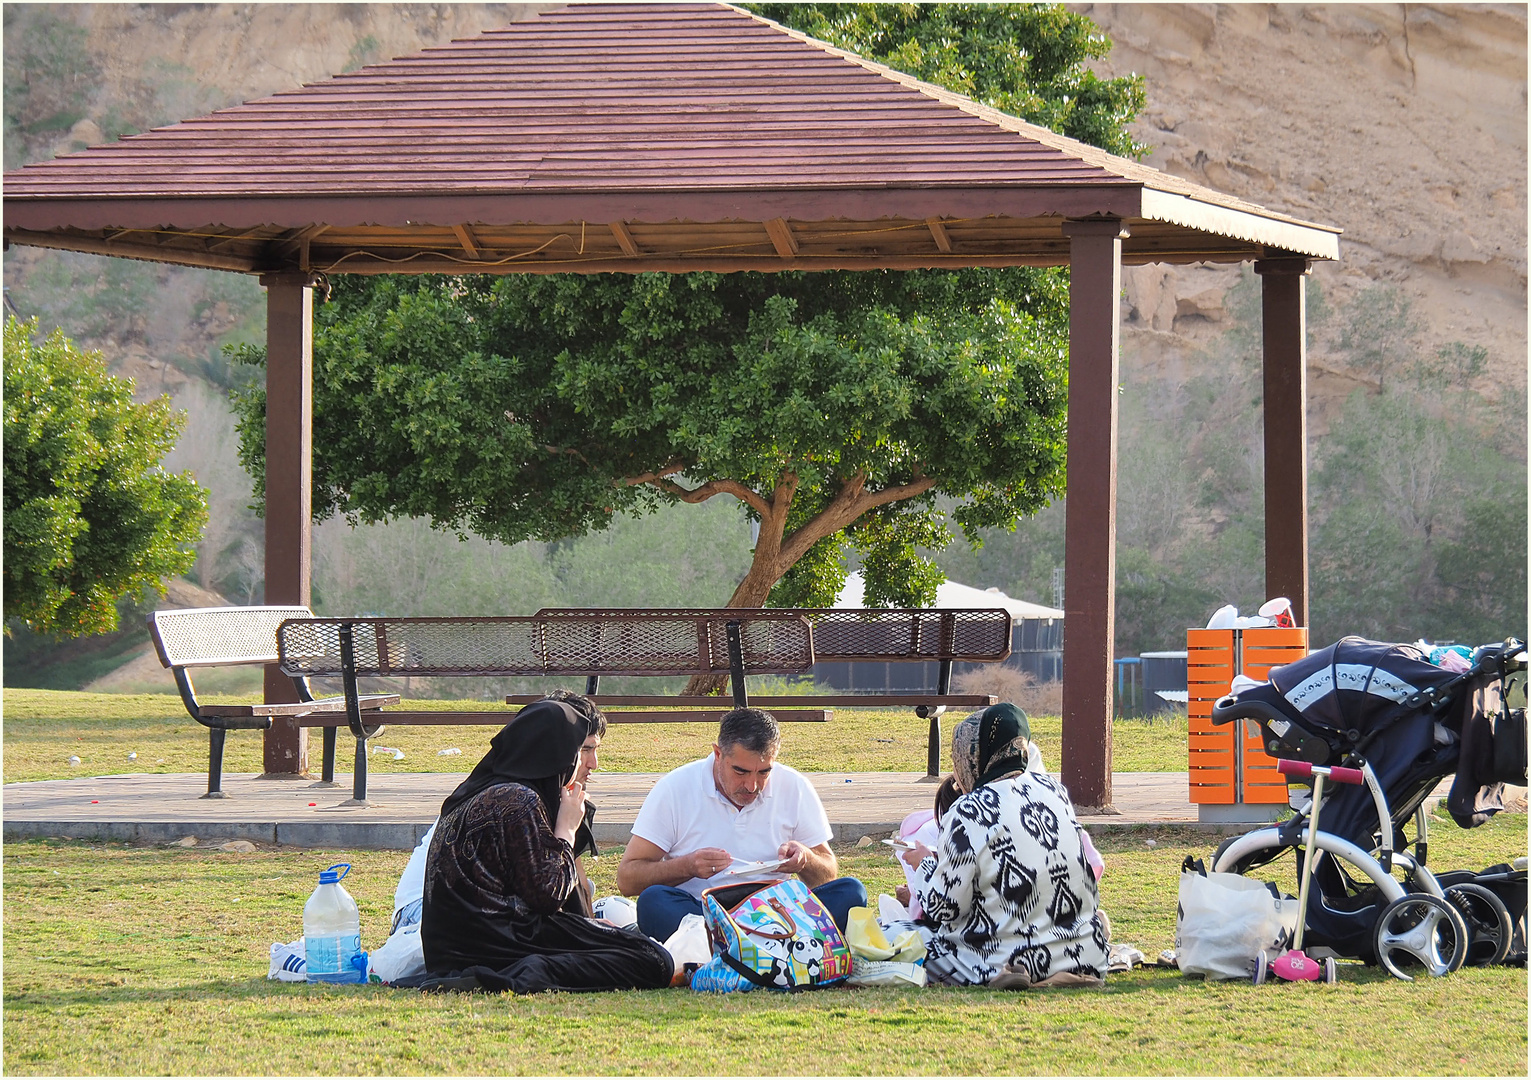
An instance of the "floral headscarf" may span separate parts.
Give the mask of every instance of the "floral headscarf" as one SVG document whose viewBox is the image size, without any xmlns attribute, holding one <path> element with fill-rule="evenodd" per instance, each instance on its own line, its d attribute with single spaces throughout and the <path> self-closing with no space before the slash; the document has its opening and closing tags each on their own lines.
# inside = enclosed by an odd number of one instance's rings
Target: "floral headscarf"
<svg viewBox="0 0 1531 1080">
<path fill-rule="evenodd" d="M 1025 770 L 1027 762 L 1027 746 L 1030 736 L 1029 722 L 1024 712 L 1011 703 L 999 703 L 969 716 L 958 725 L 953 734 L 952 750 L 954 771 L 959 786 L 965 794 L 1008 773 Z"/>
</svg>

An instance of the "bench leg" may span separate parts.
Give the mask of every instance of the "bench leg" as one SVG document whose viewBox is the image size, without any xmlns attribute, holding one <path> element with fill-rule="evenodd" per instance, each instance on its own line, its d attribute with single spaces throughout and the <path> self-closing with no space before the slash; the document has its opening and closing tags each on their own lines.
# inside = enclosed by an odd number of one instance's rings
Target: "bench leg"
<svg viewBox="0 0 1531 1080">
<path fill-rule="evenodd" d="M 334 782 L 338 727 L 324 727 L 323 732 L 323 749 L 322 782 L 329 784 Z"/>
<path fill-rule="evenodd" d="M 226 794 L 221 789 L 222 764 L 227 730 L 222 728 L 210 728 L 208 783 L 208 791 L 202 798 L 225 798 Z"/>
<path fill-rule="evenodd" d="M 353 799 L 358 802 L 365 802 L 367 787 L 367 740 L 363 738 L 356 738 L 355 762 L 353 773 Z"/>
<path fill-rule="evenodd" d="M 937 709 L 933 711 L 929 718 L 928 746 L 927 751 L 927 779 L 938 779 L 940 775 L 941 749 L 942 734 L 941 729 L 941 710 Z"/>
</svg>

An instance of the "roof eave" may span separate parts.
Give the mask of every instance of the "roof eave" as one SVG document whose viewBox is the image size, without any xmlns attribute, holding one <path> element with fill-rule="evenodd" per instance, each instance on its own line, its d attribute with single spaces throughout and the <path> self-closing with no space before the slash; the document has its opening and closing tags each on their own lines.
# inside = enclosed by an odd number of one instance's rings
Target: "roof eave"
<svg viewBox="0 0 1531 1080">
<path fill-rule="evenodd" d="M 1217 235 L 1229 237 L 1317 259 L 1334 260 L 1339 259 L 1339 229 L 1302 223 L 1281 217 L 1259 215 L 1173 193 L 1144 188 L 1142 192 L 1142 217 Z"/>
</svg>

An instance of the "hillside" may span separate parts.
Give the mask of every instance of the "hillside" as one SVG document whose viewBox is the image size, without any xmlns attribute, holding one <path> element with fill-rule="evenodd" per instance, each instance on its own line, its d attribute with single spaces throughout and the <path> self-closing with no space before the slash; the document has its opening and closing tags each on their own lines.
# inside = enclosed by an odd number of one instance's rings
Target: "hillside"
<svg viewBox="0 0 1531 1080">
<path fill-rule="evenodd" d="M 1283 212 L 1344 228 L 1340 263 L 1316 271 L 1331 306 L 1341 306 L 1367 285 L 1382 281 L 1402 288 L 1425 318 L 1427 349 L 1460 339 L 1488 348 L 1488 368 L 1475 387 L 1495 401 L 1502 385 L 1526 386 L 1527 190 L 1527 17 L 1525 5 L 1453 4 L 1430 5 L 1073 4 L 1100 25 L 1115 44 L 1100 73 L 1145 75 L 1149 105 L 1133 133 L 1154 148 L 1147 164 Z M 1215 332 L 1223 316 L 1222 298 L 1234 271 L 1143 266 L 1126 272 L 1126 351 L 1155 364 Z M 1355 383 L 1318 352 L 1312 391 L 1326 401 L 1349 392 Z"/>
<path fill-rule="evenodd" d="M 1142 73 L 1149 105 L 1133 127 L 1153 166 L 1277 210 L 1343 228 L 1340 262 L 1316 266 L 1309 304 L 1315 636 L 1360 633 L 1391 638 L 1496 636 L 1525 626 L 1527 305 L 1527 7 L 1513 4 L 1074 4 L 1114 41 L 1101 74 Z M 1124 271 L 1118 619 L 1118 651 L 1179 647 L 1184 631 L 1224 601 L 1247 607 L 1263 599 L 1257 290 L 1241 268 L 1145 266 Z M 5 167 L 196 115 L 530 16 L 552 4 L 269 4 L 5 4 Z M 190 419 L 169 468 L 192 469 L 211 492 L 211 522 L 193 578 L 238 604 L 261 598 L 262 536 L 223 392 L 252 373 L 230 363 L 222 347 L 264 337 L 263 291 L 249 277 L 16 247 L 3 257 L 8 302 L 105 354 L 114 370 L 136 378 L 140 397 L 170 393 Z M 475 539 L 465 544 L 414 522 L 354 530 L 334 520 L 315 529 L 315 607 L 424 614 L 534 610 L 544 604 L 707 605 L 723 601 L 747 562 L 748 528 L 735 510 L 682 508 L 581 540 L 507 549 Z M 1062 514 L 1056 505 L 1011 533 L 996 530 L 979 553 L 954 544 L 939 560 L 955 580 L 1050 604 L 1062 552 Z M 1426 371 L 1409 394 L 1383 400 L 1381 364 L 1391 359 L 1402 372 Z"/>
</svg>

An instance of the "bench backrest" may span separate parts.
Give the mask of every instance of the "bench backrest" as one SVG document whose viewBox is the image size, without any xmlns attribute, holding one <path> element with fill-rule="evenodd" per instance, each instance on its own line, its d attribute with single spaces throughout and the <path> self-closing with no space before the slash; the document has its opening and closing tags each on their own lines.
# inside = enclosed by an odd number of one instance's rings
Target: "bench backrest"
<svg viewBox="0 0 1531 1080">
<path fill-rule="evenodd" d="M 798 609 L 758 609 L 763 612 L 802 616 L 812 625 L 815 661 L 928 661 L 999 662 L 1010 656 L 1012 618 L 1006 609 Z M 538 617 L 571 617 L 577 615 L 607 619 L 619 619 L 641 614 L 691 618 L 740 617 L 740 609 L 676 609 L 664 610 L 547 608 L 538 612 Z"/>
<path fill-rule="evenodd" d="M 560 616 L 428 618 L 301 618 L 285 621 L 277 631 L 280 670 L 292 677 L 342 675 L 340 637 L 342 624 L 351 625 L 356 676 L 369 676 L 703 675 L 730 673 L 727 622 L 739 621 L 743 666 L 746 674 L 795 674 L 807 671 L 815 661 L 812 632 L 807 620 L 791 612 L 716 611 L 676 613 L 645 610 L 614 615 L 581 612 Z"/>
<path fill-rule="evenodd" d="M 303 606 L 258 606 L 161 610 L 148 614 L 148 627 L 161 663 L 168 668 L 274 663 L 278 660 L 277 629 L 286 619 L 312 617 L 310 609 Z"/>
</svg>

